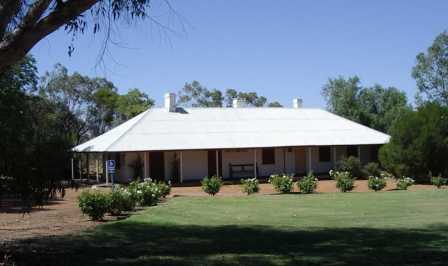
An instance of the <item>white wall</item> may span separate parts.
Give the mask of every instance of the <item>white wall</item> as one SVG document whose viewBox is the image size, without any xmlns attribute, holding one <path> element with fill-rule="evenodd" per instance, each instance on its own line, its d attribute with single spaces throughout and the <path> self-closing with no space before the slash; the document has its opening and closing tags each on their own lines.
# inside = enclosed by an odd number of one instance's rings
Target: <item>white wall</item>
<svg viewBox="0 0 448 266">
<path fill-rule="evenodd" d="M 275 148 L 275 164 L 263 164 L 262 159 L 262 149 L 257 149 L 257 158 L 259 173 L 260 176 L 269 176 L 273 174 L 279 174 L 283 173 L 290 174 L 295 174 L 294 157 L 294 152 L 288 152 L 288 148 Z M 285 165 L 284 163 L 285 160 Z"/>
<path fill-rule="evenodd" d="M 173 172 L 175 159 L 176 157 L 176 152 L 168 151 L 170 152 L 164 152 L 164 165 L 165 163 L 164 169 L 165 167 L 164 171 L 165 175 L 164 178 L 166 181 L 172 179 L 174 173 Z"/>
<path fill-rule="evenodd" d="M 262 159 L 262 149 L 256 149 L 256 157 L 258 169 L 258 176 L 266 177 L 272 174 L 279 174 L 285 172 L 292 175 L 295 171 L 295 156 L 293 148 L 288 152 L 288 148 L 275 148 L 275 164 L 263 164 Z M 229 168 L 229 164 L 254 164 L 254 149 L 242 149 L 240 150 L 223 150 L 222 155 L 222 164 L 223 178 L 230 178 Z M 283 154 L 285 154 L 285 170 L 283 162 L 284 161 Z M 285 150 L 285 153 L 282 152 Z"/>
<path fill-rule="evenodd" d="M 222 177 L 225 178 L 230 178 L 229 168 L 229 164 L 253 164 L 254 162 L 254 150 L 252 149 L 241 149 L 237 150 L 223 150 L 222 153 Z"/>
<path fill-rule="evenodd" d="M 326 173 L 333 168 L 333 164 L 332 160 L 331 160 L 327 162 L 320 162 L 319 159 L 319 147 L 310 147 L 311 155 L 311 167 L 314 173 Z M 330 155 L 333 156 L 333 153 Z M 330 149 L 332 148 L 331 146 Z"/>
<path fill-rule="evenodd" d="M 194 180 L 201 180 L 208 175 L 208 155 L 207 151 L 182 151 L 182 165 L 183 181 Z"/>
</svg>

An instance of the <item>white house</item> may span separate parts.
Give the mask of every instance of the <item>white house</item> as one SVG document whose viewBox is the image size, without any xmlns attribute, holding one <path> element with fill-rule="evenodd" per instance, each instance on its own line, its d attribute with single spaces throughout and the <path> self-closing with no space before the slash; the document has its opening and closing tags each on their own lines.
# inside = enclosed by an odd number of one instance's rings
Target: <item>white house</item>
<svg viewBox="0 0 448 266">
<path fill-rule="evenodd" d="M 363 163 L 376 160 L 379 146 L 388 142 L 390 136 L 321 109 L 302 108 L 301 99 L 294 99 L 292 108 L 263 108 L 246 107 L 238 100 L 234 100 L 233 107 L 225 108 L 182 108 L 176 106 L 175 94 L 169 93 L 165 95 L 164 108 L 152 108 L 109 131 L 74 148 L 73 151 L 83 153 L 100 153 L 117 161 L 117 176 L 121 182 L 127 182 L 133 175 L 180 182 L 199 180 L 206 176 L 217 175 L 227 179 L 246 177 L 266 177 L 275 173 L 283 173 L 301 175 L 311 170 L 315 173 L 326 173 L 334 166 L 335 162 L 349 155 L 358 156 Z M 141 165 L 140 169 L 134 165 Z"/>
</svg>

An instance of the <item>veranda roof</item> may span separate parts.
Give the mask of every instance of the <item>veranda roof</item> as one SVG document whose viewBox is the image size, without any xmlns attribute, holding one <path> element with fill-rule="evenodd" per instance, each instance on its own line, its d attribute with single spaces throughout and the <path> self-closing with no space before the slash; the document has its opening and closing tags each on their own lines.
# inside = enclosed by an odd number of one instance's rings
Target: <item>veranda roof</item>
<svg viewBox="0 0 448 266">
<path fill-rule="evenodd" d="M 305 146 L 385 144 L 389 141 L 390 136 L 380 132 L 320 109 L 298 108 L 264 108 L 177 108 L 177 112 L 170 112 L 164 108 L 152 108 L 105 133 L 73 148 L 77 152 L 108 152 L 181 150 L 208 149 L 247 148 Z"/>
</svg>

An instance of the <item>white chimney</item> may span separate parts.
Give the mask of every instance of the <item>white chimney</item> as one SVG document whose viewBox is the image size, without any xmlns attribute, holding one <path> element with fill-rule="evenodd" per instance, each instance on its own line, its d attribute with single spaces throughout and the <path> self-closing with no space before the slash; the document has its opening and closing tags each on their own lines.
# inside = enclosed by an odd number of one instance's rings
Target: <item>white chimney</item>
<svg viewBox="0 0 448 266">
<path fill-rule="evenodd" d="M 246 107 L 247 105 L 247 103 L 243 100 L 238 98 L 234 98 L 232 102 L 232 106 L 233 108 L 237 108 Z"/>
<path fill-rule="evenodd" d="M 170 112 L 175 112 L 176 110 L 176 94 L 174 93 L 166 93 L 164 99 L 164 105 L 165 109 L 169 111 Z"/>
<path fill-rule="evenodd" d="M 303 104 L 303 100 L 300 98 L 294 98 L 293 101 L 293 108 L 298 109 L 298 108 L 302 108 Z"/>
</svg>

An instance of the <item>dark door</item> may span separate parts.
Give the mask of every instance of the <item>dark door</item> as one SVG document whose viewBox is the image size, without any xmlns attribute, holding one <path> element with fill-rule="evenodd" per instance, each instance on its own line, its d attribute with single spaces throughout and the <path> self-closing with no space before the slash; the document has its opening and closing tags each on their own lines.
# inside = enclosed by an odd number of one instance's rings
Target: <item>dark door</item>
<svg viewBox="0 0 448 266">
<path fill-rule="evenodd" d="M 213 176 L 217 174 L 216 168 L 217 164 L 216 159 L 216 150 L 209 150 L 208 153 L 208 176 Z M 222 176 L 222 156 L 221 151 L 218 151 L 218 164 L 219 176 Z"/>
<path fill-rule="evenodd" d="M 150 155 L 150 177 L 155 180 L 164 180 L 165 175 L 164 172 L 165 167 L 164 166 L 164 153 L 162 152 L 151 152 Z"/>
</svg>

